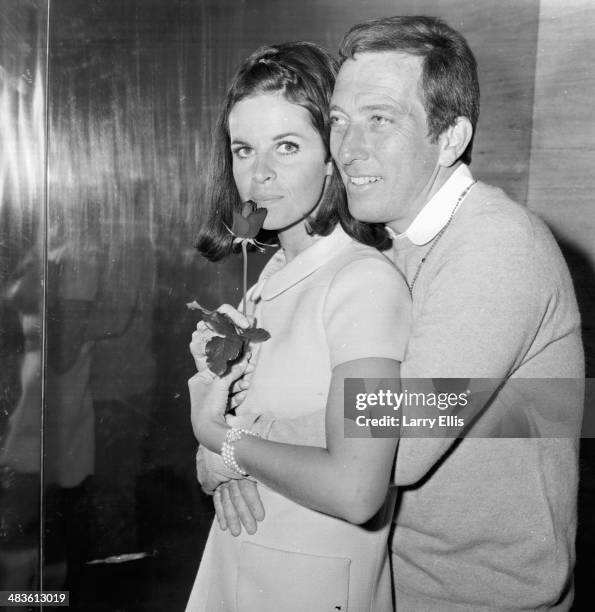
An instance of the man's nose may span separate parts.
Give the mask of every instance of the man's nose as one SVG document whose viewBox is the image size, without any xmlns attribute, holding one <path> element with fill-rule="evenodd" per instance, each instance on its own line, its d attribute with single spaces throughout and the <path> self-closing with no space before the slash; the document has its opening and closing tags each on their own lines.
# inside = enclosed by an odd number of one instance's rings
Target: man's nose
<svg viewBox="0 0 595 612">
<path fill-rule="evenodd" d="M 268 155 L 264 154 L 256 157 L 253 169 L 253 180 L 260 183 L 263 183 L 276 178 L 276 174 L 270 159 Z"/>
<path fill-rule="evenodd" d="M 345 131 L 342 136 L 338 152 L 338 159 L 343 164 L 348 165 L 357 160 L 364 160 L 368 158 L 367 142 L 365 136 L 364 131 L 361 127 L 351 124 Z"/>
</svg>

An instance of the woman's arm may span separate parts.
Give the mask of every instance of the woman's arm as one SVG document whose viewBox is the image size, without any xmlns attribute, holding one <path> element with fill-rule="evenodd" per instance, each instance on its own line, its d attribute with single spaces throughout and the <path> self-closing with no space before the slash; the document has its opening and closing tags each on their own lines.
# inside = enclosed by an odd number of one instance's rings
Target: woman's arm
<svg viewBox="0 0 595 612">
<path fill-rule="evenodd" d="M 383 504 L 389 484 L 398 438 L 345 438 L 344 433 L 344 378 L 399 378 L 400 364 L 395 360 L 384 358 L 363 358 L 340 364 L 333 369 L 326 411 L 326 448 L 282 444 L 246 435 L 234 444 L 236 460 L 249 474 L 276 491 L 302 505 L 356 523 L 363 523 L 373 517 Z M 219 452 L 228 428 L 223 418 L 223 412 L 231 377 L 205 384 L 198 379 L 190 379 L 192 419 L 196 435 L 201 443 L 214 452 Z"/>
</svg>

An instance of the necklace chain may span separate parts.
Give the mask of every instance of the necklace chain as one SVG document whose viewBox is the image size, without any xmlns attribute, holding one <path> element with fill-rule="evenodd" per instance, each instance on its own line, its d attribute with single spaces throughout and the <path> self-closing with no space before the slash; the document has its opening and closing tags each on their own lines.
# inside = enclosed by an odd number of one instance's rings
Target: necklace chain
<svg viewBox="0 0 595 612">
<path fill-rule="evenodd" d="M 475 180 L 466 187 L 459 197 L 453 209 L 447 222 L 446 223 L 434 238 L 430 248 L 421 260 L 417 268 L 413 278 L 409 286 L 409 291 L 412 298 L 413 296 L 413 289 L 419 275 L 422 267 L 428 257 L 452 221 L 456 212 L 458 209 L 461 203 L 471 189 L 477 181 Z"/>
</svg>

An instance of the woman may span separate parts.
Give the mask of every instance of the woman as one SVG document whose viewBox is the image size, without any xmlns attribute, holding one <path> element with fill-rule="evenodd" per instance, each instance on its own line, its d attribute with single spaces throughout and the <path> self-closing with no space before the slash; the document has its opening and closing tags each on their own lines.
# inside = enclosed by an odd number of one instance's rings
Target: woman
<svg viewBox="0 0 595 612">
<path fill-rule="evenodd" d="M 383 228 L 364 225 L 348 217 L 341 184 L 329 155 L 329 121 L 327 112 L 337 66 L 328 53 L 310 43 L 290 43 L 258 50 L 243 63 L 228 92 L 218 126 L 214 169 L 211 175 L 211 210 L 198 248 L 212 260 L 230 253 L 233 237 L 229 234 L 232 212 L 250 200 L 268 211 L 263 228 L 276 232 L 281 248 L 266 266 L 247 299 L 249 312 L 272 336 L 256 348 L 251 360 L 257 362 L 246 398 L 236 414 L 270 413 L 284 419 L 326 409 L 327 448 L 278 444 L 227 426 L 224 414 L 231 382 L 242 372 L 242 364 L 221 380 L 200 374 L 190 380 L 193 427 L 201 445 L 219 453 L 224 443 L 226 464 L 258 480 L 266 514 L 256 533 L 235 537 L 213 524 L 187 609 L 194 611 L 233 611 L 373 610 L 385 612 L 392 607 L 386 542 L 394 500 L 387 492 L 397 440 L 344 438 L 343 378 L 398 378 L 409 322 L 409 295 L 404 281 L 387 259 L 371 246 L 388 246 Z M 198 363 L 203 359 L 204 333 L 195 331 L 191 348 Z M 354 524 L 368 522 L 365 528 Z"/>
</svg>

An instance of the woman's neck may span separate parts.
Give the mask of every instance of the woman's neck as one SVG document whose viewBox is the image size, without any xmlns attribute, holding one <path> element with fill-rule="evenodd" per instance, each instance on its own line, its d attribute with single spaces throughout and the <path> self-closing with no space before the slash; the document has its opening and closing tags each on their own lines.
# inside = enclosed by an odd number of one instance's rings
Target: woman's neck
<svg viewBox="0 0 595 612">
<path fill-rule="evenodd" d="M 320 239 L 320 235 L 310 235 L 306 230 L 304 222 L 300 222 L 290 227 L 278 232 L 278 238 L 285 255 L 286 262 L 288 263 L 300 253 L 309 247 L 315 242 Z"/>
</svg>

